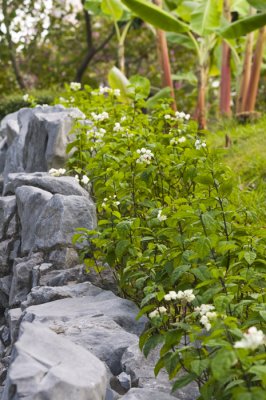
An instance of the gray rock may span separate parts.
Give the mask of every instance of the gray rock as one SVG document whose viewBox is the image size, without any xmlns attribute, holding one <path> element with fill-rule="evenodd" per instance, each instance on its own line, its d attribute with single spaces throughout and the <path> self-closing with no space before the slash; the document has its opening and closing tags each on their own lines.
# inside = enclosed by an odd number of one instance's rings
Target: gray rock
<svg viewBox="0 0 266 400">
<path fill-rule="evenodd" d="M 8 275 L 0 279 L 0 291 L 9 296 L 11 285 L 12 280 L 12 276 L 10 275 Z"/>
<path fill-rule="evenodd" d="M 173 400 L 177 398 L 168 394 L 155 390 L 144 389 L 138 388 L 132 388 L 127 394 L 123 396 L 123 400 Z"/>
<path fill-rule="evenodd" d="M 2 343 L 6 346 L 8 346 L 10 343 L 10 332 L 8 327 L 4 325 L 2 327 L 1 325 L 0 332 L 0 336 Z"/>
<path fill-rule="evenodd" d="M 47 260 L 57 266 L 55 267 L 57 268 L 63 268 L 68 269 L 73 267 L 77 265 L 80 261 L 79 254 L 78 256 L 77 250 L 71 247 L 62 247 L 64 248 L 57 249 L 50 251 L 49 250 L 49 255 Z"/>
<path fill-rule="evenodd" d="M 22 314 L 22 310 L 19 308 L 12 308 L 14 309 L 9 309 L 7 313 L 7 320 L 9 328 L 11 341 L 12 343 L 15 341 L 19 327 L 20 321 Z"/>
<path fill-rule="evenodd" d="M 107 380 L 105 365 L 85 349 L 80 347 L 63 337 L 57 335 L 46 328 L 35 323 L 31 324 L 25 322 L 21 327 L 21 335 L 15 346 L 16 350 L 16 354 L 9 370 L 2 400 L 9 400 L 12 398 L 27 398 L 28 400 L 47 399 L 60 400 L 64 399 L 73 400 L 101 400 L 105 397 Z"/>
<path fill-rule="evenodd" d="M 93 285 L 89 282 L 84 282 L 86 283 L 72 284 L 65 286 L 50 287 L 48 286 L 41 286 L 33 287 L 31 291 L 28 295 L 26 301 L 22 302 L 21 306 L 22 310 L 32 305 L 47 303 L 52 301 L 61 299 L 68 298 L 87 296 L 93 296 L 98 294 L 102 292 L 102 290 Z"/>
<path fill-rule="evenodd" d="M 35 266 L 43 262 L 42 254 L 36 253 L 30 256 L 32 257 L 27 257 L 23 259 L 18 259 L 15 263 L 13 267 L 13 274 L 10 292 L 9 299 L 9 305 L 12 306 L 19 305 L 21 301 L 26 300 L 27 295 L 30 291 L 32 287 L 32 271 Z"/>
<path fill-rule="evenodd" d="M 66 109 L 62 106 L 58 105 L 59 106 L 37 107 L 33 109 L 25 108 L 20 110 L 17 115 L 19 130 L 18 134 L 12 138 L 8 137 L 9 146 L 6 155 L 5 167 L 3 173 L 5 184 L 8 183 L 8 173 L 46 171 L 52 167 L 57 168 L 62 167 L 67 159 L 66 146 L 70 139 L 69 135 L 72 125 L 73 118 L 70 116 L 74 112 L 82 117 L 82 113 L 76 109 Z M 8 133 L 5 128 L 4 130 L 4 135 Z"/>
<path fill-rule="evenodd" d="M 21 248 L 22 254 L 26 254 L 32 249 L 35 244 L 35 237 L 36 225 L 41 213 L 48 202 L 52 198 L 52 194 L 48 192 L 41 189 L 29 186 L 21 186 L 16 190 L 16 194 L 18 210 L 21 226 Z"/>
<path fill-rule="evenodd" d="M 129 347 L 124 353 L 122 359 L 122 367 L 125 372 L 130 375 L 133 381 L 137 379 L 139 387 L 151 390 L 157 389 L 160 392 L 170 393 L 173 383 L 169 381 L 167 372 L 163 369 L 159 372 L 156 378 L 154 374 L 154 368 L 160 357 L 159 350 L 158 348 L 150 352 L 146 359 L 139 349 L 138 343 Z M 187 386 L 172 393 L 172 396 L 181 400 L 194 400 L 198 398 L 199 394 L 197 384 L 192 383 Z"/>
<path fill-rule="evenodd" d="M 4 139 L 0 140 L 0 173 L 2 173 L 4 169 L 6 160 L 6 155 L 8 147 L 7 140 L 5 137 Z M 0 190 L 0 193 L 2 193 L 2 190 Z"/>
<path fill-rule="evenodd" d="M 18 135 L 19 131 L 18 116 L 18 111 L 10 114 L 9 114 L 2 119 L 0 123 L 0 137 L 10 139 L 9 137 L 10 133 L 14 135 L 14 136 Z"/>
<path fill-rule="evenodd" d="M 59 194 L 55 194 L 46 205 L 41 214 L 36 224 L 35 235 L 35 249 L 47 249 L 62 245 L 63 246 L 72 245 L 72 237 L 76 228 L 81 227 L 89 229 L 95 229 L 96 225 L 96 214 L 95 205 L 89 199 L 84 197 L 71 195 L 69 196 L 64 196 Z"/>
<path fill-rule="evenodd" d="M 5 240 L 0 242 L 0 276 L 2 277 L 9 274 L 10 272 L 10 264 L 11 266 L 10 259 L 10 255 L 13 249 L 14 242 L 12 238 Z"/>
<path fill-rule="evenodd" d="M 45 172 L 36 172 L 34 173 L 12 173 L 8 175 L 8 182 L 5 188 L 4 195 L 9 194 L 14 194 L 17 188 L 21 186 L 34 186 L 49 192 L 53 194 L 71 195 L 75 195 L 80 196 L 89 197 L 89 193 L 81 187 L 74 177 L 68 176 L 64 176 L 56 177 L 52 176 Z"/>
<path fill-rule="evenodd" d="M 47 303 L 28 307 L 25 311 L 23 320 L 38 322 L 44 324 L 57 333 L 63 334 L 76 343 L 90 351 L 107 364 L 112 373 L 116 375 L 122 372 L 121 363 L 121 359 L 124 352 L 128 346 L 139 343 L 136 334 L 142 330 L 146 320 L 135 321 L 135 318 L 138 311 L 136 307 L 132 302 L 116 297 L 113 293 L 104 291 L 89 284 L 78 285 L 78 287 L 87 287 L 89 292 L 86 296 L 53 301 L 53 303 Z M 70 289 L 74 290 L 75 284 Z"/>
<path fill-rule="evenodd" d="M 76 282 L 81 283 L 88 279 L 85 274 L 83 265 L 78 265 L 72 268 L 60 270 L 53 270 L 53 264 L 47 263 L 40 266 L 36 274 L 38 274 L 38 278 L 36 286 L 38 285 L 43 286 L 62 286 L 67 284 L 70 282 Z"/>
<path fill-rule="evenodd" d="M 8 196 L 6 197 L 0 197 L 0 240 L 6 239 L 6 238 L 11 236 L 15 233 L 16 229 L 16 224 L 12 227 L 11 231 L 10 228 L 12 219 L 15 215 L 16 209 L 16 200 L 15 196 Z"/>
</svg>

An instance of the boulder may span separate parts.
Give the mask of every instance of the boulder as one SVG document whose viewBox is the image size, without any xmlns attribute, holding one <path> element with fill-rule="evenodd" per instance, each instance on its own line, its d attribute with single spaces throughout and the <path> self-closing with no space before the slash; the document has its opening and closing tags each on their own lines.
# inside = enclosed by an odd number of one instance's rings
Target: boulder
<svg viewBox="0 0 266 400">
<path fill-rule="evenodd" d="M 8 149 L 6 153 L 5 167 L 3 173 L 5 184 L 8 182 L 8 173 L 46 171 L 52 167 L 57 168 L 62 167 L 67 159 L 66 146 L 70 139 L 69 135 L 72 127 L 73 117 L 73 112 L 78 117 L 83 118 L 84 116 L 79 110 L 74 108 L 66 109 L 60 105 L 55 106 L 39 106 L 32 109 L 26 108 L 20 110 L 16 116 L 18 122 L 19 130 L 18 134 L 12 137 L 8 137 Z M 7 128 L 2 128 L 2 135 L 7 135 Z"/>
<path fill-rule="evenodd" d="M 10 255 L 12 252 L 14 244 L 14 242 L 12 238 L 11 238 L 0 242 L 0 276 L 2 277 L 9 274 L 11 272 L 10 269 Z"/>
<path fill-rule="evenodd" d="M 54 177 L 45 172 L 36 172 L 32 173 L 12 173 L 8 175 L 8 182 L 6 185 L 4 195 L 10 194 L 14 194 L 17 188 L 21 186 L 33 186 L 49 192 L 53 194 L 71 195 L 75 195 L 80 196 L 89 197 L 89 193 L 84 189 L 82 188 L 74 177 L 66 176 Z"/>
<path fill-rule="evenodd" d="M 35 234 L 37 222 L 46 205 L 53 195 L 48 192 L 38 188 L 30 186 L 20 186 L 16 191 L 16 196 L 18 209 L 18 213 L 20 221 L 21 227 L 21 250 L 24 255 L 28 254 L 35 244 Z"/>
<path fill-rule="evenodd" d="M 3 240 L 15 234 L 16 230 L 15 211 L 16 213 L 16 197 L 14 196 L 9 196 L 5 197 L 0 197 L 0 240 Z"/>
<path fill-rule="evenodd" d="M 46 399 L 61 400 L 65 399 L 72 400 L 101 400 L 105 397 L 107 381 L 106 370 L 104 364 L 91 353 L 63 337 L 36 323 L 31 324 L 26 322 L 21 325 L 21 334 L 15 345 L 16 352 L 13 356 L 14 358 L 9 369 L 2 400 L 26 398 L 29 400 L 42 400 Z"/>
<path fill-rule="evenodd" d="M 65 196 L 56 193 L 45 206 L 36 223 L 36 227 L 34 237 L 34 245 L 36 250 L 53 248 L 56 246 L 72 246 L 72 237 L 76 228 L 81 227 L 89 229 L 95 229 L 97 223 L 96 220 L 96 212 L 94 203 L 86 197 L 76 196 L 75 195 Z"/>
<path fill-rule="evenodd" d="M 18 110 L 17 112 L 11 113 L 6 116 L 1 120 L 0 125 L 0 137 L 5 138 L 7 138 L 9 144 L 13 141 L 14 137 L 18 135 L 19 131 L 18 114 Z"/>
<path fill-rule="evenodd" d="M 30 291 L 32 287 L 32 271 L 35 266 L 43 262 L 42 254 L 36 253 L 28 257 L 21 259 L 17 259 L 14 264 L 13 269 L 13 273 L 10 291 L 9 298 L 9 305 L 12 306 L 19 305 L 22 301 L 26 300 L 27 295 Z"/>
<path fill-rule="evenodd" d="M 123 396 L 123 400 L 174 400 L 177 398 L 170 395 L 156 390 L 137 388 L 133 388 Z"/>
<path fill-rule="evenodd" d="M 84 265 L 78 265 L 72 268 L 59 270 L 55 269 L 54 264 L 50 263 L 44 263 L 39 266 L 33 269 L 33 276 L 34 286 L 62 286 L 67 284 L 70 282 L 76 282 L 80 283 L 86 281 L 86 276 L 84 270 Z"/>
<path fill-rule="evenodd" d="M 149 390 L 158 390 L 159 392 L 170 393 L 173 383 L 169 381 L 167 372 L 162 368 L 156 378 L 154 374 L 154 368 L 160 357 L 160 353 L 158 347 L 150 352 L 147 358 L 143 355 L 139 348 L 138 344 L 134 344 L 133 346 L 128 347 L 124 353 L 121 361 L 123 370 L 130 375 L 133 382 L 137 380 L 139 387 Z M 198 386 L 193 382 L 185 387 L 177 390 L 171 395 L 181 400 L 196 400 L 199 396 Z M 135 400 L 135 397 L 131 398 Z M 142 398 L 146 400 L 146 397 Z"/>
</svg>

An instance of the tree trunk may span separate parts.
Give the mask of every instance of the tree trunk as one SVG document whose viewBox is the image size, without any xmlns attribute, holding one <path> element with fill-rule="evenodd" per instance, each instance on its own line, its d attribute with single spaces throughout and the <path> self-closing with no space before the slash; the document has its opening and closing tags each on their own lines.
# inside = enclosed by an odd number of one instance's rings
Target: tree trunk
<svg viewBox="0 0 266 400">
<path fill-rule="evenodd" d="M 201 129 L 206 129 L 207 125 L 206 118 L 206 91 L 207 81 L 208 71 L 208 67 L 204 65 L 201 65 L 199 70 L 198 77 L 198 96 L 196 114 L 196 118 L 198 122 L 198 128 Z"/>
<path fill-rule="evenodd" d="M 221 75 L 220 98 L 220 113 L 225 116 L 230 117 L 231 115 L 231 70 L 230 66 L 231 52 L 230 48 L 224 40 L 222 43 L 222 60 Z M 230 7 L 229 0 L 224 0 L 223 5 L 223 13 L 225 18 L 229 21 L 231 21 Z"/>
<path fill-rule="evenodd" d="M 7 1 L 3 0 L 2 6 L 2 10 L 4 18 L 4 22 L 6 29 L 6 38 L 8 46 L 10 58 L 16 80 L 19 86 L 22 90 L 26 89 L 26 86 L 21 74 L 19 68 L 16 57 L 16 50 L 15 50 L 10 31 L 10 20 L 8 14 L 7 5 Z"/>
<path fill-rule="evenodd" d="M 169 87 L 170 89 L 171 96 L 173 99 L 172 107 L 176 112 L 176 104 L 174 92 L 174 88 L 172 79 L 171 74 L 171 66 L 169 57 L 168 46 L 165 32 L 159 29 L 156 29 L 158 54 L 160 64 L 162 84 L 163 87 Z M 154 0 L 155 4 L 156 4 L 160 7 L 162 7 L 162 1 L 160 0 Z"/>
<path fill-rule="evenodd" d="M 263 52 L 266 39 L 266 26 L 260 29 L 259 34 L 256 45 L 251 72 L 246 101 L 244 111 L 249 112 L 253 112 L 255 108 L 259 82 L 261 69 L 263 58 Z"/>
<path fill-rule="evenodd" d="M 254 32 L 252 32 L 247 35 L 244 59 L 242 71 L 240 81 L 238 99 L 237 97 L 236 113 L 238 114 L 245 111 L 244 110 L 247 99 L 248 88 L 251 74 L 252 60 L 252 54 L 254 38 Z M 249 15 L 253 15 L 255 10 L 254 10 L 251 6 Z"/>
</svg>

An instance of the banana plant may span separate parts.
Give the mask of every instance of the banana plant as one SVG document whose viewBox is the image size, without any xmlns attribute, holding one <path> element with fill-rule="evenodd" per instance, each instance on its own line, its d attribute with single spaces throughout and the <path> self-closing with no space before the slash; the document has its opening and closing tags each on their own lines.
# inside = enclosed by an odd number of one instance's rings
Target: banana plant
<svg viewBox="0 0 266 400">
<path fill-rule="evenodd" d="M 161 10 L 157 7 L 149 2 L 144 0 L 122 0 L 123 3 L 142 19 L 156 27 L 169 32 L 174 32 L 179 36 L 185 37 L 184 44 L 189 37 L 198 60 L 198 68 L 197 72 L 198 84 L 198 99 L 196 112 L 196 116 L 198 120 L 199 128 L 206 128 L 206 95 L 210 62 L 210 57 L 216 45 L 220 43 L 222 39 L 227 46 L 227 53 L 230 47 L 235 59 L 239 62 L 239 58 L 234 45 L 234 40 L 238 37 L 246 34 L 261 27 L 260 38 L 257 46 L 256 57 L 259 61 L 262 53 L 264 40 L 264 27 L 266 20 L 266 4 L 265 0 L 232 0 L 226 4 L 221 0 L 196 0 L 192 1 L 182 0 L 165 0 L 165 10 Z M 259 10 L 258 14 L 250 17 L 242 18 L 231 24 L 228 18 L 224 18 L 223 13 L 224 6 L 230 7 L 231 11 L 237 11 L 242 7 L 246 8 L 249 4 L 255 7 Z M 226 83 L 226 96 L 221 102 L 221 109 L 226 103 L 226 109 L 228 112 L 228 102 L 230 86 L 230 81 Z M 230 58 L 227 54 L 226 66 L 227 80 L 230 67 Z M 258 61 L 254 67 L 253 77 L 257 78 Z M 168 4 L 175 3 L 174 7 Z M 226 80 L 222 79 L 222 84 Z M 250 100 L 254 101 L 253 96 Z"/>
<path fill-rule="evenodd" d="M 114 25 L 116 35 L 118 44 L 118 50 L 117 52 L 119 68 L 125 74 L 125 42 L 127 34 L 133 21 L 132 14 L 129 9 L 122 4 L 120 0 L 86 0 L 85 5 L 85 9 L 92 14 L 97 15 L 102 15 L 106 17 L 111 19 Z"/>
</svg>

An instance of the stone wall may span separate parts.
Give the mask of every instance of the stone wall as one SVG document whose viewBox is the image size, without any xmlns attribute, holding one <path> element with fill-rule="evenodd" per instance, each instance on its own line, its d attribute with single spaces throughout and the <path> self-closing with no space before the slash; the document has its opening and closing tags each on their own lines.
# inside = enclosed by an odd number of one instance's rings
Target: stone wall
<svg viewBox="0 0 266 400">
<path fill-rule="evenodd" d="M 0 172 L 1 176 L 0 219 L 0 388 L 2 400 L 16 400 L 21 398 L 29 400 L 114 400 L 121 397 L 125 400 L 168 400 L 176 398 L 183 400 L 197 399 L 197 390 L 194 384 L 171 395 L 171 384 L 163 370 L 155 380 L 153 369 L 158 353 L 153 351 L 147 361 L 140 352 L 138 346 L 138 337 L 145 327 L 147 321 L 144 317 L 136 322 L 137 308 L 131 301 L 116 296 L 112 274 L 107 274 L 104 283 L 92 274 L 87 274 L 72 243 L 72 235 L 77 227 L 95 228 L 97 223 L 95 206 L 88 192 L 80 186 L 74 178 L 69 176 L 53 177 L 46 172 L 50 169 L 63 167 L 66 160 L 66 145 L 71 139 L 71 129 L 73 117 L 83 117 L 78 109 L 66 109 L 62 106 L 46 107 L 39 106 L 34 109 L 23 109 L 4 118 L 0 125 Z"/>
</svg>

